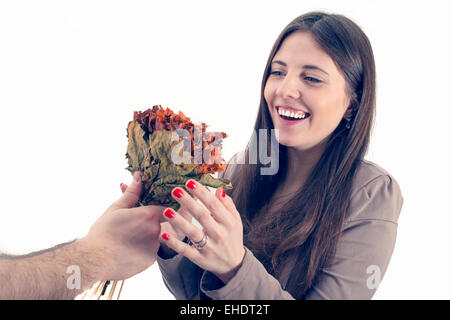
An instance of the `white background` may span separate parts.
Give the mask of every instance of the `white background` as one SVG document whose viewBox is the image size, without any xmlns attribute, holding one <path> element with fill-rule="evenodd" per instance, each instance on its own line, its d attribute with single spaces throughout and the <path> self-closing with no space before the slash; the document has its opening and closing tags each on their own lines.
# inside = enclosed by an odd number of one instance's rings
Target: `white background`
<svg viewBox="0 0 450 320">
<path fill-rule="evenodd" d="M 447 247 L 450 242 L 449 175 L 448 133 L 450 116 L 448 97 L 449 86 L 448 33 L 450 26 L 443 1 L 197 1 L 0 1 L 0 251 L 17 255 L 49 247 L 84 235 L 95 220 L 121 194 L 119 184 L 130 181 L 125 155 L 127 143 L 126 128 L 134 111 L 161 104 L 177 112 L 181 110 L 195 122 L 202 121 L 210 125 L 209 130 L 228 132 L 223 151 L 225 160 L 244 148 L 251 134 L 259 101 L 261 76 L 272 44 L 285 25 L 299 15 L 317 9 L 346 15 L 360 25 L 371 40 L 377 64 L 378 85 L 376 126 L 367 158 L 381 165 L 399 181 L 405 200 L 399 224 L 396 248 L 384 279 L 374 299 L 448 299 L 450 261 Z M 157 265 L 153 265 L 146 271 L 126 281 L 122 295 L 123 299 L 173 299 L 161 280 Z"/>
</svg>

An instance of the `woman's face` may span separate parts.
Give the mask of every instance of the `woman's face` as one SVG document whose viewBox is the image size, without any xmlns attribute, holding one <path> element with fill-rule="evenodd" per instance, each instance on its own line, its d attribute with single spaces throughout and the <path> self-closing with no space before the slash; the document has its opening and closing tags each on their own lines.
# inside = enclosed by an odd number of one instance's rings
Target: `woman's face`
<svg viewBox="0 0 450 320">
<path fill-rule="evenodd" d="M 299 150 L 307 150 L 326 142 L 327 139 L 339 124 L 348 108 L 350 100 L 347 94 L 345 80 L 328 54 L 322 50 L 310 34 L 305 32 L 294 32 L 285 39 L 272 61 L 270 73 L 264 89 L 264 94 L 275 129 L 279 130 L 277 136 L 279 143 L 285 146 L 294 147 Z M 302 119 L 293 120 L 283 119 L 279 112 L 291 116 L 306 117 Z"/>
</svg>

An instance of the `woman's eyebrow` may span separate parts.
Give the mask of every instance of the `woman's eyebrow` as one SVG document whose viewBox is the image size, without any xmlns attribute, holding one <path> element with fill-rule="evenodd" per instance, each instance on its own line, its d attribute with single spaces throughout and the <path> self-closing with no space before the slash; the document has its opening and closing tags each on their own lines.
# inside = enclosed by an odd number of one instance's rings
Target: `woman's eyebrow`
<svg viewBox="0 0 450 320">
<path fill-rule="evenodd" d="M 286 67 L 288 65 L 286 63 L 280 60 L 276 60 L 272 61 L 272 64 L 276 63 Z"/>
<path fill-rule="evenodd" d="M 329 76 L 329 74 L 327 72 L 320 68 L 314 65 L 304 65 L 303 67 L 304 69 L 317 70 L 322 72 Z"/>
<path fill-rule="evenodd" d="M 304 65 L 303 68 L 306 69 L 312 70 L 316 70 L 320 71 L 329 76 L 329 74 L 325 71 L 317 66 L 313 65 Z M 271 64 L 279 64 L 285 67 L 288 65 L 284 62 L 280 60 L 275 60 L 271 62 L 273 63 Z"/>
</svg>

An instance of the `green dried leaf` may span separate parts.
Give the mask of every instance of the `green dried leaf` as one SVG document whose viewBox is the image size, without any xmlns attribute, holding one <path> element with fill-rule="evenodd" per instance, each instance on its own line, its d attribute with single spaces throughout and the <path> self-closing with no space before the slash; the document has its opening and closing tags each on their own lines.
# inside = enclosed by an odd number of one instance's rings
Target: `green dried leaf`
<svg viewBox="0 0 450 320">
<path fill-rule="evenodd" d="M 137 171 L 143 172 L 142 179 L 143 189 L 140 200 L 140 205 L 159 205 L 171 207 L 176 210 L 179 208 L 179 204 L 175 201 L 171 195 L 171 191 L 176 187 L 184 188 L 185 184 L 190 178 L 198 181 L 203 185 L 214 188 L 222 187 L 227 190 L 232 188 L 231 182 L 227 179 L 218 179 L 207 173 L 198 173 L 199 164 L 194 163 L 194 158 L 191 153 L 190 163 L 186 164 L 177 164 L 172 161 L 171 157 L 172 151 L 182 140 L 178 140 L 172 141 L 172 130 L 177 128 L 161 129 L 162 124 L 160 122 L 155 126 L 160 129 L 155 131 L 155 128 L 146 126 L 136 119 L 136 111 L 135 113 L 135 120 L 130 122 L 127 129 L 128 143 L 126 157 L 128 160 L 128 166 L 126 169 L 133 174 Z M 183 126 L 182 128 L 186 128 L 187 119 L 182 114 Z M 170 120 L 173 120 L 173 113 L 168 109 L 162 111 L 170 114 Z M 153 110 L 143 112 L 149 114 L 149 113 L 162 110 L 154 107 Z"/>
</svg>

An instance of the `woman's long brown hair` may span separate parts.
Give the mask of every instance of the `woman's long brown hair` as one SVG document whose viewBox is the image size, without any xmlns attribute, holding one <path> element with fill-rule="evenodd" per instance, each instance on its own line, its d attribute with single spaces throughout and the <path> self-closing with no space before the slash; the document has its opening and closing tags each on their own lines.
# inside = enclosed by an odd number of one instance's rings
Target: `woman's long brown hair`
<svg viewBox="0 0 450 320">
<path fill-rule="evenodd" d="M 230 193 L 243 220 L 245 244 L 265 266 L 269 272 L 279 279 L 285 265 L 284 259 L 292 254 L 297 263 L 288 280 L 286 288 L 296 299 L 304 298 L 310 288 L 314 285 L 321 270 L 332 263 L 350 199 L 353 178 L 359 163 L 364 157 L 367 151 L 375 115 L 375 98 L 376 80 L 375 63 L 370 42 L 362 30 L 352 21 L 341 15 L 318 12 L 311 12 L 298 17 L 288 24 L 276 40 L 270 53 L 262 79 L 260 104 L 253 132 L 258 133 L 260 129 L 267 129 L 268 141 L 271 141 L 270 130 L 274 128 L 267 104 L 264 98 L 264 88 L 269 75 L 271 62 L 286 37 L 297 31 L 308 32 L 322 48 L 331 57 L 346 80 L 352 114 L 350 130 L 346 128 L 346 120 L 342 120 L 329 139 L 325 150 L 303 186 L 286 201 L 281 211 L 268 213 L 263 209 L 270 202 L 275 189 L 285 177 L 287 169 L 287 147 L 280 145 L 278 154 L 279 168 L 275 175 L 260 175 L 261 170 L 264 166 L 258 160 L 256 164 L 249 164 L 249 152 L 259 147 L 259 134 L 247 144 L 245 152 L 246 164 L 239 166 L 237 174 L 232 177 L 233 189 Z"/>
</svg>

